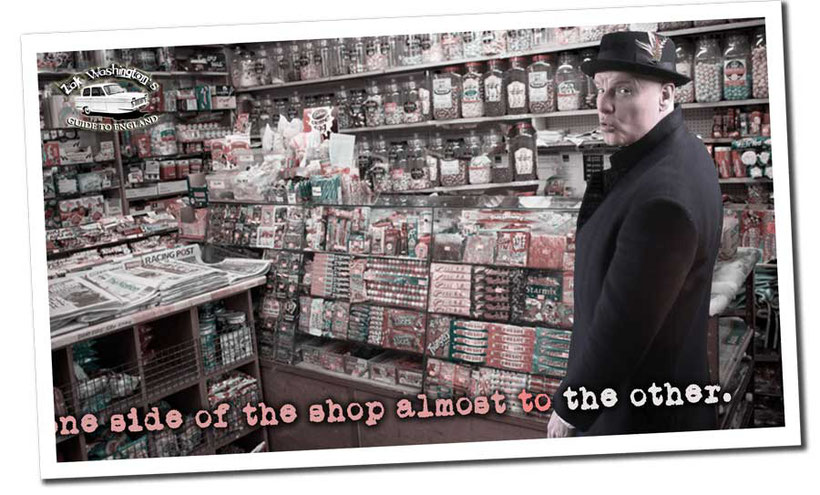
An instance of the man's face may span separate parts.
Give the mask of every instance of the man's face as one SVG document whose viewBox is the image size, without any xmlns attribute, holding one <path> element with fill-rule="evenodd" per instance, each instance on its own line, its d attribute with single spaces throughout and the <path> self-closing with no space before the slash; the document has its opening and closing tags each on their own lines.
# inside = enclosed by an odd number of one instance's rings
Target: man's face
<svg viewBox="0 0 820 495">
<path fill-rule="evenodd" d="M 663 86 L 660 82 L 644 79 L 626 72 L 612 71 L 595 73 L 594 80 L 598 89 L 597 104 L 600 128 L 607 145 L 626 146 L 638 140 L 654 127 L 662 119 Z"/>
</svg>

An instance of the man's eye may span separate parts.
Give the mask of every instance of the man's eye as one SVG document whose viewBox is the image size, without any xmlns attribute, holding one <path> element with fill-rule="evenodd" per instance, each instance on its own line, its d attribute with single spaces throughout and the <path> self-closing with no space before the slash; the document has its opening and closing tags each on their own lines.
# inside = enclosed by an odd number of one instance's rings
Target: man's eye
<svg viewBox="0 0 820 495">
<path fill-rule="evenodd" d="M 616 90 L 618 94 L 623 95 L 631 95 L 632 93 L 631 89 L 625 87 L 621 87 Z"/>
<path fill-rule="evenodd" d="M 598 89 L 597 87 L 597 94 L 601 95 L 605 93 L 605 90 L 603 88 L 599 87 Z"/>
</svg>

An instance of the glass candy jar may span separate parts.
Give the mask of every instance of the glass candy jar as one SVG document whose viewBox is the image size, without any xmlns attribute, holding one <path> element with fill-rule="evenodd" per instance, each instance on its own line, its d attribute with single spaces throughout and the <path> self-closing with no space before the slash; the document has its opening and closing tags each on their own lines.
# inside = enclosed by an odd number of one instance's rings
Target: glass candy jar
<svg viewBox="0 0 820 495">
<path fill-rule="evenodd" d="M 753 98 L 762 99 L 769 98 L 767 60 L 767 48 L 765 32 L 765 28 L 759 28 L 755 33 L 751 52 L 752 66 L 752 90 Z"/>
<path fill-rule="evenodd" d="M 726 37 L 725 48 L 723 55 L 723 95 L 725 100 L 742 100 L 750 98 L 752 91 L 752 68 L 748 38 L 743 34 L 732 34 Z"/>
<path fill-rule="evenodd" d="M 516 125 L 509 143 L 509 154 L 515 174 L 515 181 L 522 181 L 535 180 L 537 177 L 536 170 L 537 154 L 535 132 L 531 125 L 526 122 L 521 122 Z"/>
<path fill-rule="evenodd" d="M 482 83 L 484 98 L 484 116 L 501 116 L 506 114 L 506 97 L 504 89 L 504 76 L 503 61 L 498 59 L 494 59 L 487 62 L 487 71 L 483 74 Z"/>
<path fill-rule="evenodd" d="M 560 64 L 556 72 L 556 93 L 557 107 L 558 111 L 572 111 L 580 109 L 582 104 L 584 95 L 583 91 L 583 87 L 585 83 L 585 76 L 581 71 L 578 64 L 578 59 L 576 55 L 570 52 L 563 52 L 559 60 Z"/>
<path fill-rule="evenodd" d="M 555 64 L 553 54 L 540 54 L 533 57 L 533 62 L 527 67 L 528 85 L 529 107 L 529 113 L 541 113 L 554 112 L 556 108 L 555 103 Z"/>
<path fill-rule="evenodd" d="M 710 36 L 705 36 L 697 39 L 696 49 L 694 58 L 695 62 L 695 100 L 698 102 L 713 102 L 720 101 L 722 95 L 723 71 L 723 63 L 717 38 Z"/>
<path fill-rule="evenodd" d="M 505 84 L 507 103 L 507 114 L 522 114 L 528 112 L 527 91 L 528 80 L 526 68 L 527 61 L 525 57 L 514 57 L 510 59 L 510 66 L 505 73 Z"/>
<path fill-rule="evenodd" d="M 471 62 L 466 64 L 466 71 L 462 79 L 461 113 L 463 118 L 473 118 L 482 117 L 484 112 L 483 110 L 482 71 L 482 64 L 479 62 Z"/>
<path fill-rule="evenodd" d="M 458 67 L 453 66 L 449 66 L 434 74 L 433 79 L 433 117 L 437 120 L 445 120 L 456 119 L 460 117 L 460 110 L 459 106 L 461 97 L 462 83 Z"/>
<path fill-rule="evenodd" d="M 384 106 L 382 94 L 378 85 L 375 81 L 371 81 L 370 85 L 367 88 L 367 99 L 365 103 L 365 107 L 367 127 L 376 127 L 384 125 Z"/>
<path fill-rule="evenodd" d="M 691 43 L 685 40 L 681 40 L 676 43 L 676 72 L 694 79 L 694 55 Z M 693 103 L 695 98 L 694 91 L 694 81 L 689 82 L 676 88 L 675 99 L 675 103 Z"/>
</svg>

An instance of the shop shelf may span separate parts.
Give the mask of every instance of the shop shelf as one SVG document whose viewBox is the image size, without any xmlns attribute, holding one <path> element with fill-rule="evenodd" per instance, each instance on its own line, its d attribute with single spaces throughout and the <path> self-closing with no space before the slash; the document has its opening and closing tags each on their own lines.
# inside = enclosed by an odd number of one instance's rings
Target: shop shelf
<svg viewBox="0 0 820 495">
<path fill-rule="evenodd" d="M 51 343 L 52 349 L 60 348 L 90 338 L 109 334 L 128 327 L 154 320 L 186 310 L 204 303 L 214 301 L 244 292 L 254 287 L 265 284 L 266 276 L 261 276 L 243 282 L 222 288 L 167 305 L 151 308 L 131 314 L 115 318 L 104 322 L 56 336 L 52 336 Z"/>
<path fill-rule="evenodd" d="M 418 72 L 454 65 L 460 65 L 470 62 L 485 62 L 492 59 L 499 58 L 499 56 L 488 56 L 458 60 L 454 60 L 408 66 L 395 67 L 377 71 L 372 71 L 311 80 L 236 89 L 236 93 L 284 90 L 294 88 L 328 85 L 334 83 L 400 74 Z M 672 37 L 679 36 L 687 36 L 731 30 L 746 29 L 766 25 L 762 18 L 753 20 L 678 30 L 664 31 L 660 33 Z M 599 47 L 600 41 L 589 42 L 561 45 L 555 45 L 519 53 L 501 55 L 502 59 L 514 56 L 530 56 L 543 53 L 552 53 L 577 50 L 585 48 Z"/>
<path fill-rule="evenodd" d="M 178 231 L 177 227 L 164 229 L 151 232 L 128 236 L 126 236 L 116 239 L 82 247 L 59 249 L 51 250 L 47 252 L 48 256 L 68 254 L 89 250 L 113 246 L 128 242 L 141 240 L 158 235 L 168 234 Z"/>
<path fill-rule="evenodd" d="M 459 192 L 478 191 L 484 191 L 496 189 L 523 189 L 536 187 L 546 183 L 546 180 L 532 180 L 528 181 L 522 181 L 503 183 L 471 184 L 460 186 L 441 186 L 432 188 L 397 192 L 387 192 L 381 194 L 398 194 L 403 195 Z"/>
<path fill-rule="evenodd" d="M 188 339 L 188 341 L 162 349 L 153 353 L 149 359 L 143 363 L 146 394 L 150 403 L 196 384 L 199 380 L 199 371 L 196 356 L 196 341 Z"/>
<path fill-rule="evenodd" d="M 724 179 L 719 179 L 719 183 L 724 184 L 772 184 L 774 180 L 767 178 L 726 178 Z"/>
<path fill-rule="evenodd" d="M 57 200 L 77 198 L 82 197 L 96 195 L 109 192 L 116 191 L 120 191 L 120 185 L 115 185 L 117 186 L 112 186 L 103 188 L 98 190 L 81 192 L 74 193 L 68 194 L 59 194 L 55 196 L 51 197 L 44 197 L 44 200 Z"/>
</svg>

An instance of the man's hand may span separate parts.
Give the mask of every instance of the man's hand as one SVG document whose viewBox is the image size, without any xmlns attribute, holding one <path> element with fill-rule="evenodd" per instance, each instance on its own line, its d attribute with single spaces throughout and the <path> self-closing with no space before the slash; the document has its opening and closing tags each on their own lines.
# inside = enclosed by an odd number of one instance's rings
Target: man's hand
<svg viewBox="0 0 820 495">
<path fill-rule="evenodd" d="M 565 421 L 553 410 L 548 425 L 548 438 L 570 437 L 575 436 L 576 430 L 575 428 Z"/>
</svg>

